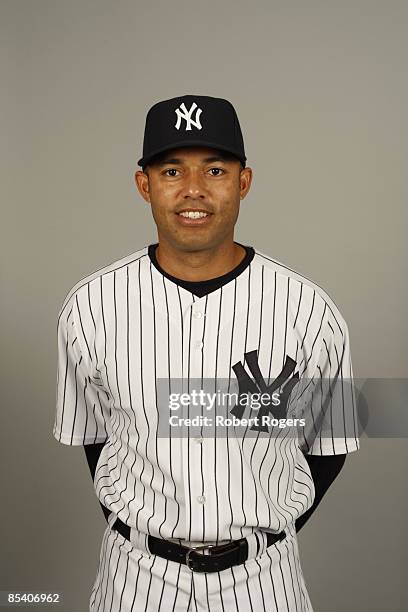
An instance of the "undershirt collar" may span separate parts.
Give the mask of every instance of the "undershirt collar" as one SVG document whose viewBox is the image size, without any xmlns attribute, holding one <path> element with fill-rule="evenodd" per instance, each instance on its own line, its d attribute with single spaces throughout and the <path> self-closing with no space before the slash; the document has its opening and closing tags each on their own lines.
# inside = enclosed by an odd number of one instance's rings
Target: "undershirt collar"
<svg viewBox="0 0 408 612">
<path fill-rule="evenodd" d="M 152 263 L 158 271 L 168 279 L 191 292 L 199 297 L 201 297 L 217 289 L 235 278 L 244 271 L 246 267 L 250 264 L 255 254 L 254 248 L 237 242 L 234 243 L 241 246 L 245 249 L 246 253 L 244 257 L 238 265 L 226 274 L 214 278 L 198 281 L 189 281 L 175 277 L 167 273 L 159 264 L 155 254 L 158 243 L 148 245 L 148 255 Z"/>
</svg>

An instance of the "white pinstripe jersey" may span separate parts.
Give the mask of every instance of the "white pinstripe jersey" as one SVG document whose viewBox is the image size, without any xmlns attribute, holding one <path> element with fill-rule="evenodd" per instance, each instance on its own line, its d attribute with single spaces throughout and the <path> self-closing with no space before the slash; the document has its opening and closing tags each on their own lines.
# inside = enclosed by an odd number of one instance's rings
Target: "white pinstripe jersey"
<svg viewBox="0 0 408 612">
<path fill-rule="evenodd" d="M 334 378 L 337 370 L 337 387 L 353 377 L 347 324 L 330 296 L 312 281 L 256 249 L 250 263 L 217 289 L 200 298 L 167 277 L 153 264 L 146 246 L 83 278 L 66 295 L 58 315 L 58 359 L 55 421 L 52 435 L 66 445 L 83 445 L 106 441 L 96 468 L 94 486 L 98 499 L 124 522 L 142 532 L 163 538 L 193 541 L 219 541 L 241 538 L 260 528 L 279 532 L 305 512 L 314 502 L 314 486 L 304 452 L 316 455 L 344 454 L 359 449 L 353 388 L 348 386 L 341 393 L 344 429 L 341 436 L 323 436 L 320 432 L 331 427 L 328 413 L 311 446 L 303 436 L 286 436 L 284 430 L 276 437 L 227 437 L 200 439 L 177 437 L 157 438 L 156 379 L 233 378 L 232 364 L 245 363 L 245 354 L 256 349 L 260 369 L 270 380 L 278 376 L 287 357 L 293 358 L 301 378 Z"/>
</svg>

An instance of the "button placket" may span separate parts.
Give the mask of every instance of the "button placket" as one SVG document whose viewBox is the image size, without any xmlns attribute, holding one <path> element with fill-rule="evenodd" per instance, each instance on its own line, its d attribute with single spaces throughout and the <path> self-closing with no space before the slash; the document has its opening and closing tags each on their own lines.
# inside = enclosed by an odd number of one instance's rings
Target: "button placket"
<svg viewBox="0 0 408 612">
<path fill-rule="evenodd" d="M 202 467 L 201 463 L 204 459 L 205 448 L 203 444 L 204 440 L 200 432 L 200 426 L 191 427 L 184 447 L 185 453 L 189 452 L 189 460 L 183 464 L 189 467 L 185 471 L 186 475 L 185 483 L 189 483 L 189 490 L 185 489 L 186 499 L 190 494 L 192 503 L 186 505 L 186 513 L 191 509 L 191 513 L 187 518 L 186 528 L 190 535 L 190 539 L 200 540 L 202 536 L 203 508 L 207 500 L 204 494 L 205 486 L 201 480 Z M 193 389 L 199 390 L 202 371 L 204 341 L 203 337 L 206 323 L 204 310 L 205 306 L 205 297 L 191 303 L 192 316 L 188 317 L 187 332 L 190 336 L 191 347 L 190 354 L 186 356 L 186 367 L 190 359 L 189 368 L 185 371 L 186 387 L 190 393 Z M 200 412 L 198 405 L 192 405 L 191 416 L 197 416 Z M 188 384 L 187 376 L 189 376 L 190 384 Z"/>
</svg>

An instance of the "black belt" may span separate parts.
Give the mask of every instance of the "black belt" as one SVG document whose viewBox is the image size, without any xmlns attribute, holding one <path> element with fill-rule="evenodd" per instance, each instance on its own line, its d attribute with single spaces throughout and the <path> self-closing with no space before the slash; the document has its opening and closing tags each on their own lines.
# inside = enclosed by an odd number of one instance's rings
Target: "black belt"
<svg viewBox="0 0 408 612">
<path fill-rule="evenodd" d="M 232 541 L 226 544 L 218 545 L 202 545 L 189 548 L 164 539 L 148 535 L 148 540 L 147 544 L 150 552 L 153 554 L 175 562 L 187 565 L 192 571 L 201 572 L 210 572 L 221 571 L 230 567 L 241 564 L 247 560 L 248 556 L 248 543 L 246 538 Z M 118 518 L 113 525 L 112 528 L 120 533 L 125 538 L 130 541 L 130 527 L 124 523 Z M 277 534 L 266 532 L 267 542 L 267 548 L 285 537 L 286 533 L 283 531 Z M 208 554 L 204 554 L 196 551 L 208 549 Z"/>
</svg>

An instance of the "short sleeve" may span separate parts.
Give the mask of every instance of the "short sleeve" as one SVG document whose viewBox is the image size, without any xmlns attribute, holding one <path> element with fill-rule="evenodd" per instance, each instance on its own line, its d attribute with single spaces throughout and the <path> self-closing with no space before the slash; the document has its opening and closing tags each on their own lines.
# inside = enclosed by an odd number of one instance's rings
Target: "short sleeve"
<svg viewBox="0 0 408 612">
<path fill-rule="evenodd" d="M 310 381 L 309 390 L 303 414 L 305 424 L 300 437 L 300 447 L 307 455 L 333 455 L 350 453 L 360 448 L 357 423 L 356 402 L 353 380 L 353 372 L 350 349 L 349 331 L 346 323 L 338 310 L 327 307 L 322 330 L 320 351 L 313 377 Z"/>
<path fill-rule="evenodd" d="M 86 338 L 80 330 L 80 315 L 75 294 L 63 304 L 59 314 L 57 328 L 57 372 L 56 395 L 56 410 L 53 431 L 54 437 L 63 444 L 70 445 L 83 445 L 107 441 L 110 419 L 110 410 L 109 395 L 103 387 L 92 367 L 90 357 L 86 350 L 88 345 Z"/>
</svg>

